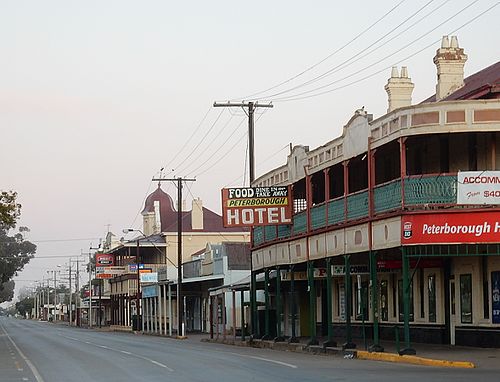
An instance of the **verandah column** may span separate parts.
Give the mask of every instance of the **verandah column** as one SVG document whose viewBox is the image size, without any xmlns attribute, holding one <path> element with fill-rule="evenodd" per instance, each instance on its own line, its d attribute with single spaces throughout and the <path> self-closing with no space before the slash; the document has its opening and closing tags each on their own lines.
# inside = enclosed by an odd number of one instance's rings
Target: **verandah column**
<svg viewBox="0 0 500 382">
<path fill-rule="evenodd" d="M 326 278 L 327 300 L 327 341 L 322 345 L 325 347 L 336 347 L 337 343 L 333 339 L 333 333 L 332 310 L 332 280 L 331 263 L 331 259 L 329 256 L 326 260 Z"/>
<path fill-rule="evenodd" d="M 410 274 L 409 270 L 410 266 L 409 262 L 409 258 L 406 252 L 406 248 L 401 246 L 402 260 L 402 266 L 403 288 L 404 315 L 404 334 L 405 348 L 399 352 L 400 354 L 411 355 L 417 354 L 415 350 L 411 348 L 410 343 L 410 329 L 409 325 L 410 315 Z"/>
<path fill-rule="evenodd" d="M 243 288 L 240 292 L 241 306 L 241 340 L 244 341 L 245 341 L 245 337 L 246 333 L 245 332 L 245 310 L 244 305 L 245 301 L 244 296 L 244 292 Z"/>
<path fill-rule="evenodd" d="M 296 336 L 296 315 L 295 292 L 295 279 L 294 270 L 295 266 L 294 265 L 290 265 L 290 299 L 291 321 L 291 336 L 288 342 L 291 343 L 298 343 L 299 341 Z"/>
<path fill-rule="evenodd" d="M 352 311 L 352 298 L 351 285 L 352 283 L 350 269 L 350 255 L 345 255 L 345 277 L 344 281 L 345 285 L 344 289 L 345 291 L 345 310 L 346 332 L 346 343 L 343 344 L 343 349 L 352 349 L 356 348 L 356 343 L 355 345 L 352 341 L 351 313 Z"/>
<path fill-rule="evenodd" d="M 281 301 L 281 273 L 280 268 L 281 267 L 277 266 L 276 273 L 276 333 L 275 342 L 283 341 L 284 339 L 281 333 L 282 306 Z"/>
<path fill-rule="evenodd" d="M 261 339 L 270 339 L 270 306 L 269 285 L 269 272 L 270 272 L 268 268 L 266 268 L 265 273 L 265 283 L 264 287 L 265 299 L 265 330 L 264 337 Z"/>
<path fill-rule="evenodd" d="M 318 345 L 318 341 L 316 335 L 316 297 L 314 281 L 314 266 L 312 261 L 308 261 L 307 263 L 309 295 L 309 309 L 310 339 L 307 345 Z"/>
<path fill-rule="evenodd" d="M 371 302 L 373 314 L 373 343 L 368 350 L 375 352 L 383 352 L 384 348 L 380 345 L 379 338 L 379 319 L 378 296 L 378 288 L 376 262 L 376 251 L 370 251 L 369 254 L 370 276 L 371 292 Z"/>
</svg>

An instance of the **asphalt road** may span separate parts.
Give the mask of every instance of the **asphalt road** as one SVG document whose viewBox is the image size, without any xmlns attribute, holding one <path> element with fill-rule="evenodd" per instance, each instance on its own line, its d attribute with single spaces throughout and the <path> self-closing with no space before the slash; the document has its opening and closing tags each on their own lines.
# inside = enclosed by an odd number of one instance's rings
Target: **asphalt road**
<svg viewBox="0 0 500 382">
<path fill-rule="evenodd" d="M 166 338 L 72 328 L 47 323 L 1 317 L 0 322 L 0 381 L 35 381 L 39 382 L 104 381 L 173 381 L 177 382 L 190 381 L 208 382 L 239 381 L 401 381 L 443 381 L 498 380 L 498 370 L 474 370 L 446 369 L 358 360 L 329 356 L 320 356 L 206 343 L 192 340 L 178 340 Z"/>
</svg>

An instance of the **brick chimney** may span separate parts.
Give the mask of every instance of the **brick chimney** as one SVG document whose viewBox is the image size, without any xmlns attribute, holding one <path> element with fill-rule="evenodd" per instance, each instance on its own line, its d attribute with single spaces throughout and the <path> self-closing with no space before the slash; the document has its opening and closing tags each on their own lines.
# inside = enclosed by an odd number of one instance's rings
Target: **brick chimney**
<svg viewBox="0 0 500 382">
<path fill-rule="evenodd" d="M 203 204 L 201 198 L 196 198 L 198 199 L 193 199 L 192 204 L 191 216 L 192 228 L 194 230 L 203 230 L 204 227 L 203 222 Z"/>
<path fill-rule="evenodd" d="M 403 66 L 401 69 L 401 75 L 399 75 L 397 66 L 392 68 L 391 77 L 385 87 L 384 87 L 388 95 L 388 113 L 394 110 L 402 107 L 411 106 L 412 96 L 414 85 L 408 75 L 407 67 Z"/>
<path fill-rule="evenodd" d="M 441 46 L 441 48 L 437 50 L 436 55 L 433 60 L 437 68 L 436 101 L 439 101 L 452 93 L 464 85 L 464 65 L 468 58 L 463 49 L 459 47 L 457 36 L 451 36 L 451 40 L 448 36 L 443 36 Z"/>
</svg>

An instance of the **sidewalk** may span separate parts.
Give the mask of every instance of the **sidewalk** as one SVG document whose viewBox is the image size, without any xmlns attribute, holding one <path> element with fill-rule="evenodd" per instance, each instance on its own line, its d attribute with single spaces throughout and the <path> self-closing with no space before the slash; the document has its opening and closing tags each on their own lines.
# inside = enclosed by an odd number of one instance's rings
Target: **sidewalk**
<svg viewBox="0 0 500 382">
<path fill-rule="evenodd" d="M 496 348 L 480 348 L 444 345 L 413 343 L 411 344 L 412 348 L 416 350 L 416 357 L 408 356 L 400 356 L 397 354 L 396 343 L 385 341 L 380 343 L 384 349 L 384 353 L 371 353 L 367 352 L 361 339 L 355 339 L 354 342 L 357 346 L 353 351 L 343 351 L 341 346 L 345 339 L 336 338 L 338 347 L 323 349 L 322 344 L 326 339 L 322 338 L 318 338 L 320 346 L 307 346 L 308 337 L 299 338 L 299 344 L 289 344 L 285 342 L 276 343 L 273 341 L 254 340 L 251 344 L 247 337 L 245 342 L 241 341 L 241 337 L 236 337 L 235 343 L 233 343 L 233 336 L 227 336 L 225 342 L 221 335 L 218 340 L 210 340 L 209 335 L 203 334 L 192 334 L 187 336 L 191 338 L 195 337 L 201 341 L 208 342 L 225 343 L 230 345 L 259 347 L 279 350 L 338 356 L 342 356 L 351 355 L 355 358 L 404 363 L 435 366 L 442 367 L 469 367 L 468 363 L 472 363 L 475 368 L 500 370 L 500 349 Z M 450 362 L 439 362 L 442 361 L 452 361 Z"/>
</svg>

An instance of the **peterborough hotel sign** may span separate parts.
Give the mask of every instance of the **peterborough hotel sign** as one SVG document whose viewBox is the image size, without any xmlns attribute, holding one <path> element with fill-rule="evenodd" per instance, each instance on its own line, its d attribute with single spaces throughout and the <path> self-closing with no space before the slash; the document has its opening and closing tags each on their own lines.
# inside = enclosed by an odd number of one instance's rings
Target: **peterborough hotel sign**
<svg viewBox="0 0 500 382">
<path fill-rule="evenodd" d="M 260 187 L 238 188 L 227 188 L 222 190 L 222 199 L 223 221 L 225 227 L 257 226 L 285 224 L 291 224 L 292 210 L 292 201 L 289 187 Z"/>
</svg>

